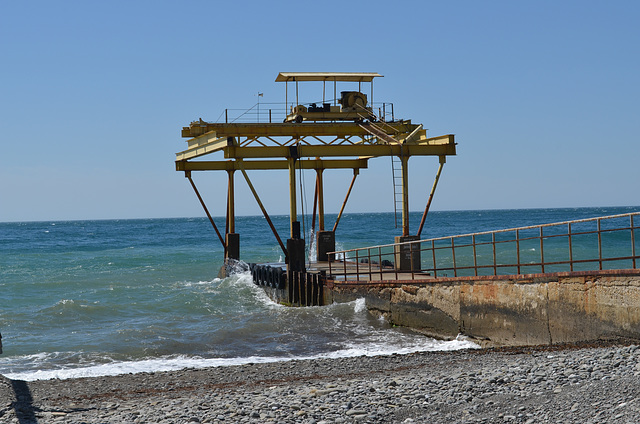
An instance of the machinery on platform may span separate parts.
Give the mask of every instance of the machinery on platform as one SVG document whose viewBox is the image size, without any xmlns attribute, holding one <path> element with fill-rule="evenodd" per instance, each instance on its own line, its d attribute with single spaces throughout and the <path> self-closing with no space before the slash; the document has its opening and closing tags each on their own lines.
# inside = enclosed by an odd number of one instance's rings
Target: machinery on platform
<svg viewBox="0 0 640 424">
<path fill-rule="evenodd" d="M 291 113 L 286 117 L 284 122 L 294 122 L 301 123 L 304 121 L 347 121 L 362 122 L 366 120 L 373 122 L 377 122 L 377 117 L 367 102 L 367 98 L 366 94 L 356 91 L 342 91 L 339 101 L 341 106 L 333 106 L 329 103 L 323 103 L 318 107 L 316 103 L 312 103 L 307 107 L 303 105 L 292 106 Z"/>
<path fill-rule="evenodd" d="M 374 122 L 379 119 L 368 100 L 367 95 L 361 91 L 363 81 L 371 84 L 371 99 L 373 95 L 373 79 L 382 75 L 375 73 L 307 73 L 280 73 L 275 82 L 286 82 L 286 96 L 288 105 L 288 82 L 296 82 L 296 104 L 290 110 L 284 121 L 300 123 L 304 121 L 348 121 L 361 122 L 365 121 Z M 322 103 L 299 104 L 298 99 L 298 82 L 323 82 L 323 98 Z M 341 91 L 339 100 L 337 96 L 337 82 L 358 82 L 358 91 Z M 326 82 L 333 82 L 334 88 L 334 98 L 330 101 L 325 101 Z"/>
</svg>

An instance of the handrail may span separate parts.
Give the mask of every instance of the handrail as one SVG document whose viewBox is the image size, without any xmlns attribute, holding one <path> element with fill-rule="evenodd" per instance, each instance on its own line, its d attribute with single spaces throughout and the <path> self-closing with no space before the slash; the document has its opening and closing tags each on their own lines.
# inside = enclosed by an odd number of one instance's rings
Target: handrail
<svg viewBox="0 0 640 424">
<path fill-rule="evenodd" d="M 529 273 L 542 273 L 581 269 L 595 267 L 601 271 L 611 264 L 636 269 L 640 263 L 639 249 L 636 245 L 636 233 L 640 228 L 633 222 L 640 212 L 630 213 L 536 225 L 442 237 L 330 252 L 329 273 L 334 279 L 365 281 L 395 279 L 401 274 L 402 279 L 420 279 L 446 276 L 452 272 L 454 276 L 503 275 Z M 579 224 L 595 223 L 596 229 L 580 228 Z M 331 264 L 336 262 L 342 262 L 339 271 Z M 630 219 L 626 225 L 617 222 L 617 220 Z M 388 262 L 393 266 L 393 270 L 388 269 Z M 410 262 L 407 266 L 407 255 Z"/>
<path fill-rule="evenodd" d="M 245 123 L 249 122 L 278 123 L 284 120 L 296 103 L 290 102 L 262 102 L 256 103 L 248 108 L 227 108 L 223 110 L 214 122 L 221 123 Z M 376 102 L 369 105 L 376 116 L 379 122 L 394 122 L 395 118 L 393 114 L 393 104 L 388 102 Z M 323 104 L 319 101 L 313 102 L 301 103 L 305 105 L 316 104 Z M 386 112 L 386 105 L 391 105 L 391 112 Z M 324 101 L 326 103 L 333 100 L 333 99 Z M 378 110 L 376 114 L 376 106 Z"/>
</svg>

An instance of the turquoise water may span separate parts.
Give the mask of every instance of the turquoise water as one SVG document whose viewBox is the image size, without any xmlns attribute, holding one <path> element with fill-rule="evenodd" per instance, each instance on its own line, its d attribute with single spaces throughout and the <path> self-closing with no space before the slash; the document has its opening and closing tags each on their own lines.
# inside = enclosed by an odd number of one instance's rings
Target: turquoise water
<svg viewBox="0 0 640 424">
<path fill-rule="evenodd" d="M 0 357 L 0 374 L 23 379 L 54 378 L 174 369 L 187 366 L 209 366 L 303 358 L 344 356 L 470 347 L 466 341 L 441 342 L 390 326 L 368 314 L 363 302 L 308 308 L 288 308 L 272 303 L 245 273 L 220 280 L 216 277 L 222 262 L 222 248 L 206 218 L 181 219 L 0 223 L 0 331 L 3 336 L 4 352 Z M 426 238 L 632 212 L 640 207 L 483 211 L 431 212 L 422 235 Z M 338 250 L 392 242 L 399 230 L 395 228 L 393 214 L 348 214 L 342 218 L 336 236 Z M 283 259 L 279 246 L 263 217 L 239 217 L 236 224 L 241 237 L 241 256 L 245 262 L 271 262 Z M 273 217 L 274 222 L 284 239 L 288 231 L 288 217 Z M 421 214 L 412 214 L 412 228 L 417 228 Z M 336 217 L 328 215 L 327 227 Z"/>
</svg>

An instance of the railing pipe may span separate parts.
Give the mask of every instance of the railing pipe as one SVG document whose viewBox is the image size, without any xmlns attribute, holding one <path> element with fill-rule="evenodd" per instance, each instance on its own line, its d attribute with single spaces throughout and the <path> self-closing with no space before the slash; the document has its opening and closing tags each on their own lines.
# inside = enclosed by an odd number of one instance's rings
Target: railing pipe
<svg viewBox="0 0 640 424">
<path fill-rule="evenodd" d="M 443 237 L 411 242 L 409 249 L 411 256 L 411 279 L 420 278 L 418 272 L 433 272 L 433 277 L 438 277 L 438 273 L 453 271 L 454 276 L 464 275 L 462 271 L 473 269 L 475 275 L 479 275 L 481 270 L 491 267 L 496 276 L 499 269 L 516 268 L 518 273 L 522 272 L 524 266 L 540 266 L 540 272 L 548 272 L 550 266 L 564 265 L 572 271 L 576 270 L 576 264 L 592 264 L 598 261 L 598 269 L 603 270 L 605 262 L 627 260 L 635 269 L 638 263 L 638 259 L 636 245 L 636 229 L 634 219 L 640 212 L 635 213 L 616 215 L 611 216 L 516 228 L 504 230 L 482 232 L 450 237 Z M 631 230 L 631 255 L 622 255 L 614 258 L 604 257 L 602 232 L 617 232 Z M 598 253 L 596 258 L 592 248 L 592 254 L 584 259 L 577 260 L 574 256 L 573 249 L 573 240 L 575 236 L 592 235 L 595 233 L 598 238 Z M 355 270 L 356 278 L 360 279 L 360 274 L 364 272 L 359 266 L 359 261 L 364 251 L 369 260 L 368 271 L 369 279 L 373 279 L 373 274 L 377 273 L 372 264 L 372 258 L 377 255 L 371 246 L 366 249 L 354 249 L 341 252 L 344 256 L 343 267 L 345 281 L 349 279 L 347 271 L 346 260 L 347 253 L 355 251 L 356 263 Z M 568 237 L 569 258 L 564 257 L 557 261 L 547 259 L 544 249 L 558 237 Z M 394 274 L 398 280 L 398 269 L 394 265 L 394 271 L 383 270 L 383 257 L 389 255 L 395 255 L 398 244 L 376 245 L 380 279 L 384 279 L 385 275 Z M 540 257 L 539 263 L 534 262 L 523 264 L 521 251 L 523 241 L 539 239 Z M 433 262 L 432 267 L 423 268 L 422 264 L 413 263 L 416 246 L 415 242 L 421 244 L 420 252 L 426 252 L 430 249 Z M 497 257 L 503 250 L 498 251 L 499 245 L 512 246 L 514 241 L 516 250 L 516 263 L 504 262 L 498 262 Z M 473 248 L 473 266 L 467 265 L 459 265 L 459 256 L 455 249 L 469 247 Z M 493 256 L 493 263 L 479 263 L 477 247 L 491 244 Z M 451 249 L 452 259 L 452 266 L 438 267 L 436 251 L 441 251 Z M 629 217 L 631 224 L 608 228 L 603 228 L 602 221 L 606 219 L 623 218 Z M 597 230 L 573 231 L 574 224 L 595 221 L 597 225 Z M 545 228 L 562 226 L 566 224 L 566 232 L 558 234 L 545 234 Z M 520 230 L 537 229 L 539 234 L 528 237 L 522 237 Z M 476 235 L 491 234 L 491 240 L 486 242 L 479 242 Z M 503 240 L 497 240 L 497 234 L 508 231 L 515 233 Z M 435 241 L 448 241 L 450 245 L 435 246 Z M 456 239 L 472 237 L 470 243 L 461 241 L 457 244 Z M 391 248 L 393 252 L 382 254 L 382 248 Z M 334 271 L 330 263 L 330 272 Z"/>
</svg>

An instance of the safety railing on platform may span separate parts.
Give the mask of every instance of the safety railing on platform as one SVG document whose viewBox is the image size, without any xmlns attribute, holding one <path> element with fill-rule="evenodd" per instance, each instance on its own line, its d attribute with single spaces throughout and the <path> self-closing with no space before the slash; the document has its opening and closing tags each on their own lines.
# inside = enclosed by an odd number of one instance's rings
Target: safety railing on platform
<svg viewBox="0 0 640 424">
<path fill-rule="evenodd" d="M 286 104 L 283 102 L 279 103 L 269 102 L 259 102 L 249 108 L 241 109 L 228 108 L 221 112 L 217 119 L 210 122 L 221 123 L 281 123 L 292 110 L 295 104 L 290 102 Z M 374 102 L 371 106 L 379 121 L 391 122 L 395 122 L 393 103 Z M 306 107 L 313 103 L 305 103 Z M 321 102 L 315 102 L 314 104 L 321 104 Z M 333 104 L 333 100 L 330 100 L 331 104 Z"/>
<path fill-rule="evenodd" d="M 356 280 L 361 281 L 423 279 L 438 277 L 452 277 L 544 273 L 571 271 L 586 271 L 610 269 L 637 269 L 640 264 L 640 236 L 638 223 L 640 212 L 586 219 L 429 239 L 333 252 L 329 253 L 329 278 L 336 280 Z"/>
</svg>

